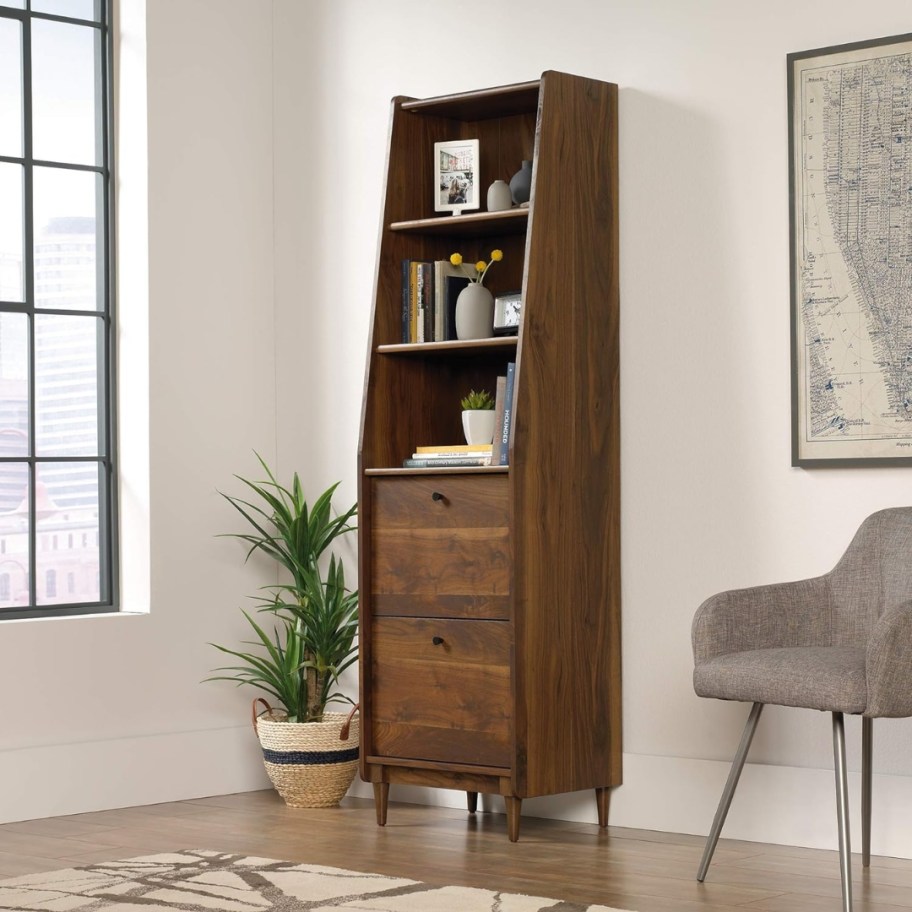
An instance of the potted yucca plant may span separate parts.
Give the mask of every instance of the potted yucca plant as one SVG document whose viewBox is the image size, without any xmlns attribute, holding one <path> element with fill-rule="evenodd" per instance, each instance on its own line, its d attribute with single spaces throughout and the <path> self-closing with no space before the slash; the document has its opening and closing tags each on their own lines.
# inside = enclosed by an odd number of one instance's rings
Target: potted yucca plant
<svg viewBox="0 0 912 912">
<path fill-rule="evenodd" d="M 248 544 L 247 557 L 259 550 L 280 565 L 285 580 L 265 588 L 255 602 L 260 619 L 245 611 L 254 639 L 237 649 L 211 644 L 240 663 L 215 669 L 218 673 L 206 680 L 226 680 L 255 687 L 278 702 L 274 709 L 263 696 L 254 699 L 254 726 L 262 747 L 267 774 L 288 805 L 296 807 L 336 806 L 350 786 L 357 767 L 359 736 L 355 708 L 349 713 L 327 712 L 327 704 L 340 700 L 353 702 L 337 689 L 339 675 L 357 660 L 358 593 L 346 587 L 343 563 L 330 549 L 336 540 L 352 531 L 357 505 L 335 515 L 331 501 L 338 484 L 331 485 L 309 507 L 297 472 L 288 487 L 280 484 L 263 459 L 256 454 L 267 478 L 259 482 L 236 476 L 249 490 L 248 499 L 222 494 L 249 524 L 247 532 L 227 534 Z M 258 715 L 258 703 L 266 710 Z"/>
</svg>

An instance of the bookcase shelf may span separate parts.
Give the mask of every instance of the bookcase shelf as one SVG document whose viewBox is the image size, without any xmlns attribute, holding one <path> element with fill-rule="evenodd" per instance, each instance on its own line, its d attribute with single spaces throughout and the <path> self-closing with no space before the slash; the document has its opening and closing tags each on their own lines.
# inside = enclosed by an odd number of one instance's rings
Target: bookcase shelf
<svg viewBox="0 0 912 912">
<path fill-rule="evenodd" d="M 457 467 L 423 468 L 380 468 L 364 469 L 364 476 L 398 476 L 411 475 L 424 476 L 440 474 L 445 475 L 470 474 L 501 474 L 508 473 L 510 466 L 461 466 Z"/>
<path fill-rule="evenodd" d="M 404 101 L 401 106 L 403 111 L 428 115 L 437 115 L 463 121 L 475 121 L 527 113 L 535 112 L 539 99 L 541 82 L 538 80 L 524 83 L 422 99 L 413 99 Z"/>
<path fill-rule="evenodd" d="M 504 336 L 484 339 L 446 341 L 426 343 L 399 343 L 378 345 L 376 351 L 380 354 L 408 355 L 425 356 L 436 352 L 471 357 L 486 350 L 492 350 L 502 349 L 507 350 L 516 349 L 518 341 L 517 336 Z"/>
<path fill-rule="evenodd" d="M 549 70 L 533 82 L 425 99 L 394 97 L 358 455 L 360 648 L 361 776 L 373 784 L 379 824 L 385 824 L 391 782 L 465 790 L 472 810 L 480 792 L 501 794 L 506 802 L 509 839 L 518 839 L 521 803 L 526 797 L 595 789 L 600 824 L 607 825 L 609 789 L 621 783 L 620 598 L 620 469 L 617 86 Z M 476 340 L 403 344 L 403 261 L 441 261 L 458 251 L 466 264 L 488 259 L 494 247 L 503 252 L 484 280 L 494 295 L 521 290 L 523 304 L 518 336 Z M 460 401 L 471 389 L 493 391 L 511 363 L 515 365 L 507 467 L 401 468 L 418 446 L 452 447 L 463 441 Z M 434 143 L 478 139 L 477 193 L 483 202 L 490 181 L 510 178 L 525 159 L 534 161 L 529 208 L 442 216 L 434 212 Z"/>
<path fill-rule="evenodd" d="M 495 237 L 526 233 L 529 209 L 525 207 L 498 212 L 464 213 L 458 216 L 450 216 L 417 219 L 392 223 L 389 230 L 396 232 L 431 235 L 442 235 L 452 237 Z"/>
</svg>

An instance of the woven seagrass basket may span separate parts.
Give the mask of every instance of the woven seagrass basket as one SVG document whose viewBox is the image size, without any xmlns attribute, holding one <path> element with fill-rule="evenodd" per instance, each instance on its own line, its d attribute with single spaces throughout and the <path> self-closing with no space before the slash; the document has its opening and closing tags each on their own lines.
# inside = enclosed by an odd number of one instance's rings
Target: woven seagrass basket
<svg viewBox="0 0 912 912">
<path fill-rule="evenodd" d="M 274 787 L 291 808 L 313 808 L 337 806 L 349 788 L 358 766 L 359 750 L 359 719 L 354 710 L 350 713 L 324 713 L 324 722 L 288 723 L 285 711 L 272 708 L 264 699 L 258 698 L 253 705 L 253 723 L 263 751 L 265 769 Z M 265 711 L 257 715 L 257 703 L 265 705 Z"/>
</svg>

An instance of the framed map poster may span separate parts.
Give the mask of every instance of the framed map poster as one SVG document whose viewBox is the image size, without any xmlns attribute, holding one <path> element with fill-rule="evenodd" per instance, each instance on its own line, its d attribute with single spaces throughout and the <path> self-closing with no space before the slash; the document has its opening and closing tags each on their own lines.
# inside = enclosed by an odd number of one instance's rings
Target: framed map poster
<svg viewBox="0 0 912 912">
<path fill-rule="evenodd" d="M 796 466 L 912 465 L 912 34 L 788 55 L 792 375 L 792 464 Z"/>
</svg>

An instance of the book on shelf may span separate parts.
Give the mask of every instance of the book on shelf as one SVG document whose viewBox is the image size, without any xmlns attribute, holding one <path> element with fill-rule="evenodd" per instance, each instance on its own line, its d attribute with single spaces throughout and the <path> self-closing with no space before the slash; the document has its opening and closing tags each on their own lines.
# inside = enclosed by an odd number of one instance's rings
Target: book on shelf
<svg viewBox="0 0 912 912">
<path fill-rule="evenodd" d="M 509 362 L 507 366 L 507 372 L 505 386 L 503 419 L 499 430 L 495 424 L 495 434 L 499 434 L 499 465 L 508 465 L 509 457 L 509 440 L 514 410 L 515 362 Z"/>
<path fill-rule="evenodd" d="M 403 259 L 401 271 L 402 291 L 402 343 L 448 341 L 456 339 L 455 322 L 455 306 L 459 293 L 469 282 L 468 277 L 459 269 L 446 260 L 434 261 Z"/>
<path fill-rule="evenodd" d="M 442 444 L 438 445 L 416 446 L 414 456 L 417 458 L 430 455 L 489 455 L 492 451 L 492 444 Z"/>
<path fill-rule="evenodd" d="M 457 339 L 455 319 L 456 304 L 459 294 L 469 283 L 469 278 L 463 274 L 461 275 L 445 275 L 445 290 L 443 296 L 443 301 L 445 309 L 444 318 L 444 341 L 451 341 Z"/>
<path fill-rule="evenodd" d="M 468 278 L 460 267 L 455 266 L 447 260 L 442 260 L 434 262 L 435 330 L 434 341 L 447 341 L 456 339 L 455 326 L 455 300 L 459 293 L 468 283 Z M 452 296 L 452 314 L 448 320 L 450 310 L 448 302 Z"/>
<path fill-rule="evenodd" d="M 401 271 L 401 278 L 402 288 L 401 292 L 402 304 L 402 319 L 401 340 L 404 344 L 410 341 L 410 260 L 406 258 L 402 260 Z"/>
<path fill-rule="evenodd" d="M 412 468 L 470 467 L 489 466 L 491 462 L 491 456 L 480 456 L 424 457 L 412 457 L 403 460 L 403 467 Z"/>
<path fill-rule="evenodd" d="M 496 380 L 494 419 L 494 439 L 492 447 L 492 465 L 500 465 L 500 458 L 502 450 L 502 431 L 506 382 L 506 376 L 498 376 Z"/>
</svg>

